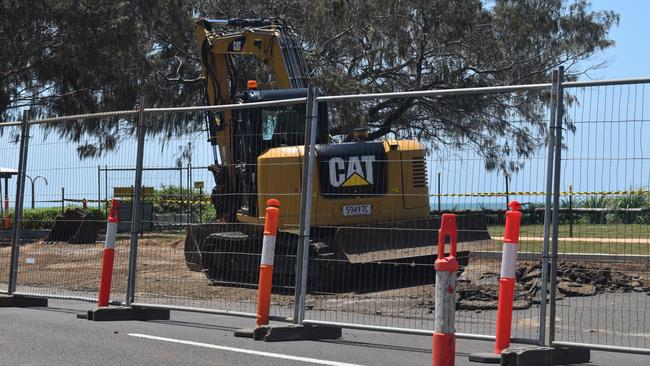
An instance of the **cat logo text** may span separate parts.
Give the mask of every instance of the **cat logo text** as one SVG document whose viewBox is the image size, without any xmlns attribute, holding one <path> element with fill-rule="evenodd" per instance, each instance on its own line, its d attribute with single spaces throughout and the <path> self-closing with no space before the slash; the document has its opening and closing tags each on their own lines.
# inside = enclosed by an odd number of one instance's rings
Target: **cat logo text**
<svg viewBox="0 0 650 366">
<path fill-rule="evenodd" d="M 375 155 L 365 155 L 363 156 L 350 156 L 348 160 L 345 160 L 339 157 L 333 157 L 328 161 L 329 167 L 329 182 L 332 187 L 343 187 L 364 186 L 373 185 L 373 163 L 375 160 Z"/>
</svg>

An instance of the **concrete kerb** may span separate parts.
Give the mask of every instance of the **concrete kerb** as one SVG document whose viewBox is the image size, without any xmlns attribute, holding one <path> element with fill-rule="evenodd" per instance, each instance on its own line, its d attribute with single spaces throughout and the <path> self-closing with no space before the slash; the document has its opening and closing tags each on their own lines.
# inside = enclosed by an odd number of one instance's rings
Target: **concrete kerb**
<svg viewBox="0 0 650 366">
<path fill-rule="evenodd" d="M 48 307 L 48 299 L 41 297 L 37 297 L 18 295 L 0 295 L 0 307 Z"/>
</svg>

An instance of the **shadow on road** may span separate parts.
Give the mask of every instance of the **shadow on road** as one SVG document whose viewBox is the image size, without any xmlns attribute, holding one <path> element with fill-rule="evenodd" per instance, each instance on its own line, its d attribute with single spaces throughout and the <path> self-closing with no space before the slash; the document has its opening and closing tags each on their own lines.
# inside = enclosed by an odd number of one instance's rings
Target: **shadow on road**
<svg viewBox="0 0 650 366">
<path fill-rule="evenodd" d="M 320 342 L 351 346 L 380 349 L 410 352 L 426 353 L 430 354 L 432 349 L 423 348 L 402 346 L 381 344 L 376 343 L 372 343 L 340 339 L 338 340 L 322 340 L 318 342 Z"/>
<path fill-rule="evenodd" d="M 148 323 L 154 323 L 186 327 L 201 329 L 216 330 L 228 332 L 232 332 L 239 328 L 235 327 L 231 327 L 201 323 L 173 320 L 152 320 Z"/>
</svg>

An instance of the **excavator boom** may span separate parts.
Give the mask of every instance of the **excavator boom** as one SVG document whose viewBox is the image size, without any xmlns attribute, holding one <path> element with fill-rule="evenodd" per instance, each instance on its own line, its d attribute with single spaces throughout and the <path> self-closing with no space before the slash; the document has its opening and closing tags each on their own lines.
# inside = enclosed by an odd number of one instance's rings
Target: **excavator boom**
<svg viewBox="0 0 650 366">
<path fill-rule="evenodd" d="M 202 75 L 205 81 L 206 101 L 207 105 L 217 105 L 232 104 L 241 88 L 238 84 L 240 78 L 234 72 L 235 58 L 244 56 L 253 57 L 270 67 L 275 78 L 275 87 L 282 89 L 306 88 L 307 69 L 296 38 L 290 27 L 278 19 L 229 19 L 225 20 L 207 19 L 198 19 L 195 32 L 202 66 Z M 214 165 L 209 168 L 215 176 L 216 188 L 212 191 L 221 196 L 236 193 L 236 184 L 234 166 L 239 159 L 235 150 L 233 112 L 227 111 L 207 114 L 208 140 L 212 144 Z M 230 221 L 234 220 L 236 213 L 234 208 L 224 202 L 214 202 L 218 217 Z"/>
</svg>

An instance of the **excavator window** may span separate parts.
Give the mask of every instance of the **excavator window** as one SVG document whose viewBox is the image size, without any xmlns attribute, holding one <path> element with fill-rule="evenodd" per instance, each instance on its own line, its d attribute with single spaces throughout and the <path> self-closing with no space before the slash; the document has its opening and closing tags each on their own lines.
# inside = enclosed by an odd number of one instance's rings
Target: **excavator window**
<svg viewBox="0 0 650 366">
<path fill-rule="evenodd" d="M 277 123 L 278 113 L 273 111 L 273 112 L 264 110 L 262 113 L 262 138 L 264 141 L 268 141 L 272 140 L 275 130 Z"/>
<path fill-rule="evenodd" d="M 292 146 L 304 144 L 304 139 L 306 107 L 303 103 L 289 106 L 252 108 L 244 111 L 242 115 L 252 130 L 248 133 L 255 131 L 261 135 L 262 149 L 281 146 Z M 244 103 L 258 102 L 303 97 L 307 95 L 307 89 L 301 89 L 247 90 L 238 97 Z M 317 143 L 327 143 L 329 134 L 329 120 L 327 103 L 319 103 Z"/>
<path fill-rule="evenodd" d="M 265 146 L 266 148 L 286 145 L 289 146 L 301 144 L 304 137 L 304 111 L 293 106 L 270 109 L 261 109 L 262 137 L 263 142 L 270 141 L 270 146 Z"/>
</svg>

